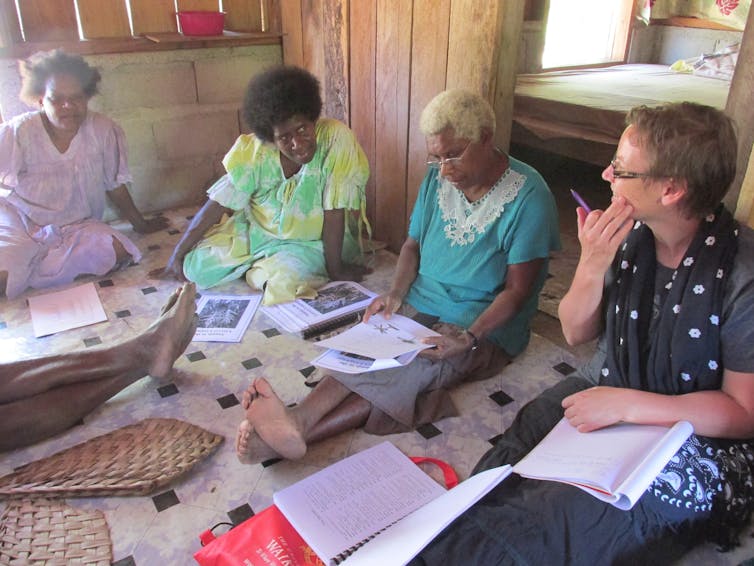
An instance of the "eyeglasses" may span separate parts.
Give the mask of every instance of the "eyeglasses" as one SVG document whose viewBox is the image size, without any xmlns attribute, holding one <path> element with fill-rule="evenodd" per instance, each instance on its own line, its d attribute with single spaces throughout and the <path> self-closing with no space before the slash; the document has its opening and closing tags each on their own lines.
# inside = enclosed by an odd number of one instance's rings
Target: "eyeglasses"
<svg viewBox="0 0 754 566">
<path fill-rule="evenodd" d="M 46 95 L 45 97 L 53 106 L 57 107 L 61 107 L 65 105 L 74 106 L 79 106 L 85 104 L 89 98 L 84 94 L 79 94 L 67 97 L 56 95 Z"/>
<path fill-rule="evenodd" d="M 613 169 L 612 174 L 613 179 L 626 179 L 645 178 L 654 177 L 654 175 L 644 173 L 640 173 L 622 170 L 619 170 L 616 166 L 614 157 L 610 162 L 610 166 Z"/>
<path fill-rule="evenodd" d="M 472 143 L 470 140 L 469 142 L 459 155 L 454 157 L 448 157 L 444 158 L 440 157 L 429 157 L 427 161 L 427 165 L 438 169 L 445 165 L 449 165 L 455 167 L 461 162 L 467 150 Z"/>
</svg>

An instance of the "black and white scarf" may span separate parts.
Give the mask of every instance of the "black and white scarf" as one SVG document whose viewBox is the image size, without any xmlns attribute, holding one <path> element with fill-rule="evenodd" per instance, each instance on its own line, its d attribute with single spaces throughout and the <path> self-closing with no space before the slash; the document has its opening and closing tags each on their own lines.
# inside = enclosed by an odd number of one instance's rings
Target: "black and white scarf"
<svg viewBox="0 0 754 566">
<path fill-rule="evenodd" d="M 722 205 L 703 220 L 682 261 L 665 287 L 666 295 L 653 322 L 656 269 L 657 265 L 653 232 L 646 226 L 638 222 L 617 255 L 615 264 L 616 280 L 608 291 L 606 324 L 607 354 L 600 381 L 602 385 L 630 388 L 670 395 L 677 395 L 695 391 L 720 389 L 722 382 L 720 327 L 726 281 L 733 267 L 738 245 L 738 224 Z M 674 457 L 647 491 L 668 505 L 701 511 L 711 511 L 711 537 L 722 546 L 728 548 L 734 545 L 739 531 L 748 521 L 754 501 L 754 454 L 750 442 L 715 439 L 693 435 Z"/>
</svg>

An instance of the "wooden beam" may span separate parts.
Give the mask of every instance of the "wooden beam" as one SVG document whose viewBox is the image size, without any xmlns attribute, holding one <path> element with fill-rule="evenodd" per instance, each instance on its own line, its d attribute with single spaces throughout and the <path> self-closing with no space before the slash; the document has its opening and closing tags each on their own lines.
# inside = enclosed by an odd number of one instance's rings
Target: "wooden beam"
<svg viewBox="0 0 754 566">
<path fill-rule="evenodd" d="M 492 103 L 496 118 L 496 129 L 495 140 L 497 145 L 504 151 L 508 151 L 510 146 L 511 134 L 513 119 L 513 106 L 515 85 L 518 68 L 518 53 L 521 42 L 525 2 L 521 0 L 498 0 L 499 9 L 498 13 L 497 42 L 493 57 L 496 73 Z"/>
<path fill-rule="evenodd" d="M 324 3 L 322 23 L 323 27 L 324 59 L 325 69 L 320 78 L 323 84 L 324 102 L 325 115 L 347 123 L 349 118 L 349 95 L 348 90 L 349 78 L 349 23 L 348 0 L 328 0 Z"/>
<path fill-rule="evenodd" d="M 744 222 L 748 220 L 754 198 L 754 194 L 748 192 L 741 194 L 742 185 L 754 144 L 754 91 L 754 11 L 750 10 L 743 36 L 734 74 L 729 91 L 726 107 L 726 113 L 736 122 L 738 137 L 738 156 L 736 177 L 724 201 L 729 210 L 734 211 L 737 219 Z"/>
<path fill-rule="evenodd" d="M 495 51 L 499 39 L 496 34 L 498 30 L 498 9 L 501 2 L 519 2 L 523 0 L 504 0 L 480 2 L 476 0 L 453 0 L 451 6 L 448 48 L 447 88 L 463 88 L 477 93 L 492 101 L 496 69 L 494 68 L 492 55 Z"/>
</svg>

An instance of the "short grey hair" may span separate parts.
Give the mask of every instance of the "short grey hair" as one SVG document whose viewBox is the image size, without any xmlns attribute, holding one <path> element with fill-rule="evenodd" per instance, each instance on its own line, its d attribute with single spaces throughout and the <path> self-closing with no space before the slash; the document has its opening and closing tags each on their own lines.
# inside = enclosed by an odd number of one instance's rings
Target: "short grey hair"
<svg viewBox="0 0 754 566">
<path fill-rule="evenodd" d="M 452 128 L 456 136 L 468 139 L 474 142 L 479 141 L 483 130 L 488 129 L 494 136 L 496 124 L 494 112 L 489 102 L 479 95 L 462 89 L 451 89 L 442 92 L 433 98 L 424 109 L 420 118 L 420 129 L 425 136 L 436 135 L 448 128 Z"/>
</svg>

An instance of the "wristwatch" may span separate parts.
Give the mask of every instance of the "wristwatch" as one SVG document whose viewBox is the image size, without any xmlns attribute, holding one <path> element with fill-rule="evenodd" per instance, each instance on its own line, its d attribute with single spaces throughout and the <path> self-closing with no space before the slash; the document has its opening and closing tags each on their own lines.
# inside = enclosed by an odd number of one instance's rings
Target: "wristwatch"
<svg viewBox="0 0 754 566">
<path fill-rule="evenodd" d="M 464 332 L 470 336 L 472 340 L 471 351 L 473 351 L 477 350 L 479 346 L 479 342 L 477 336 L 468 329 L 465 329 Z"/>
</svg>

